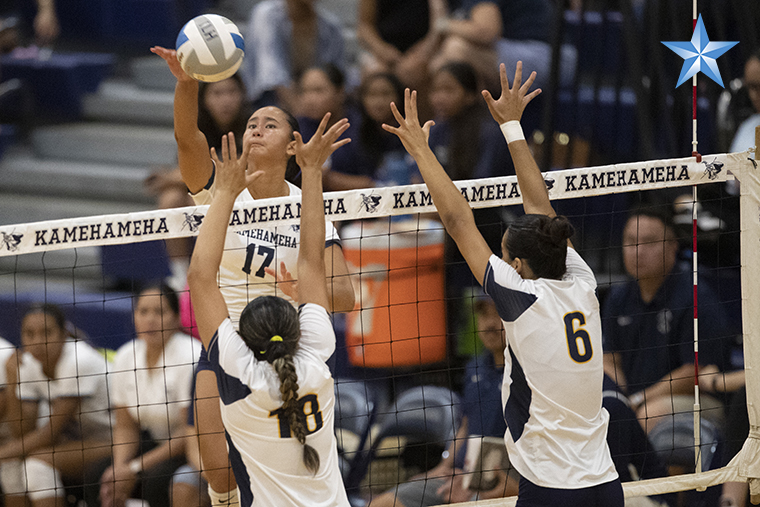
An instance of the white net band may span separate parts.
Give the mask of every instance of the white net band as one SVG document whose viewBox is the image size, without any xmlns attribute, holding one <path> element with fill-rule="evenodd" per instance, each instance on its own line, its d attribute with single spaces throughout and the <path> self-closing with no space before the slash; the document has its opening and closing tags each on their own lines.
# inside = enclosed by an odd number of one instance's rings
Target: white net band
<svg viewBox="0 0 760 507">
<path fill-rule="evenodd" d="M 0 257 L 5 256 L 72 248 L 169 239 L 196 235 L 208 206 L 181 208 L 58 220 L 0 227 Z M 748 152 L 704 156 L 700 163 L 692 157 L 554 171 L 544 174 L 551 200 L 566 199 L 721 182 L 731 178 L 725 166 L 735 171 L 752 165 Z M 325 193 L 325 214 L 330 220 L 339 221 L 432 212 L 436 211 L 426 185 L 414 185 Z M 230 230 L 246 229 L 255 223 L 290 225 L 300 220 L 300 197 L 283 197 L 256 201 L 251 205 L 235 207 L 230 224 Z M 515 176 L 455 182 L 473 209 L 518 204 L 522 202 Z"/>
</svg>

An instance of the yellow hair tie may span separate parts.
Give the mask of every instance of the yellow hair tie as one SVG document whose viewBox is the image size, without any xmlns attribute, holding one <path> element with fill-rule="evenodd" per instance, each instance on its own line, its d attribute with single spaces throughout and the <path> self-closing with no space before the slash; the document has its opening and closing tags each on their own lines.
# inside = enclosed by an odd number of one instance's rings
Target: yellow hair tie
<svg viewBox="0 0 760 507">
<path fill-rule="evenodd" d="M 272 342 L 282 342 L 283 340 L 283 338 L 282 337 L 278 335 L 275 335 L 271 337 L 269 341 Z M 259 352 L 262 354 L 265 354 L 267 350 L 263 350 Z"/>
</svg>

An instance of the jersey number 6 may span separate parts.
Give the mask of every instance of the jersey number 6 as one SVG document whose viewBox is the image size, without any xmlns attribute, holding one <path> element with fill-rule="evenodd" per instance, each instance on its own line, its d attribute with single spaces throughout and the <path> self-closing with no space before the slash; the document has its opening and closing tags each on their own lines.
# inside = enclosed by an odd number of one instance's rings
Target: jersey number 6
<svg viewBox="0 0 760 507">
<path fill-rule="evenodd" d="M 319 405 L 318 399 L 316 394 L 310 394 L 300 398 L 298 401 L 300 413 L 298 415 L 304 422 L 307 435 L 312 434 L 322 428 L 323 424 L 323 417 Z M 270 412 L 269 417 L 277 416 L 280 433 L 280 438 L 291 438 L 290 423 L 282 407 L 278 409 Z"/>
<path fill-rule="evenodd" d="M 581 327 L 587 322 L 582 312 L 571 312 L 564 316 L 565 329 L 569 353 L 570 357 L 577 363 L 584 363 L 590 360 L 593 354 L 590 337 L 587 331 Z M 575 327 L 575 321 L 578 321 L 578 328 Z"/>
</svg>

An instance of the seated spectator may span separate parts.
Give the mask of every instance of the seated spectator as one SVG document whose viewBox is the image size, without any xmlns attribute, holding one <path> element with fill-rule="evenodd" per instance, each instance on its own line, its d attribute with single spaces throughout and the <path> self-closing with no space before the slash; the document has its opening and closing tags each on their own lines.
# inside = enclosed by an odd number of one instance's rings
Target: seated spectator
<svg viewBox="0 0 760 507">
<path fill-rule="evenodd" d="M 31 307 L 23 317 L 21 327 L 22 350 L 11 354 L 3 366 L 8 387 L 5 391 L 5 414 L 15 438 L 0 446 L 1 478 L 6 506 L 23 505 L 25 494 L 34 506 L 56 507 L 65 498 L 64 483 L 81 484 L 93 464 L 111 453 L 111 435 L 106 358 L 87 343 L 70 335 L 64 314 L 57 305 L 39 304 Z"/>
<path fill-rule="evenodd" d="M 439 48 L 441 34 L 435 28 L 437 19 L 446 14 L 446 1 L 434 2 L 427 0 L 360 0 L 357 36 L 365 51 L 361 56 L 362 73 L 366 75 L 380 72 L 393 73 L 406 85 L 416 89 L 424 85 L 428 74 L 428 64 Z"/>
<path fill-rule="evenodd" d="M 670 216 L 656 208 L 642 208 L 630 216 L 623 230 L 623 262 L 629 278 L 627 282 L 613 285 L 602 309 L 605 371 L 626 393 L 644 428 L 650 431 L 664 415 L 692 411 L 694 378 L 693 328 L 693 281 L 691 264 L 678 261 L 678 242 Z M 705 282 L 699 284 L 698 296 L 699 310 L 699 356 L 701 365 L 715 365 L 723 371 L 726 362 L 724 336 L 726 327 L 724 315 L 717 297 Z M 712 396 L 704 396 L 701 401 L 704 416 L 720 427 L 722 416 L 722 404 Z"/>
<path fill-rule="evenodd" d="M 504 371 L 504 351 L 506 344 L 505 336 L 500 317 L 492 300 L 483 296 L 474 303 L 478 336 L 486 349 L 482 354 L 470 360 L 465 369 L 464 403 L 463 408 L 464 417 L 454 441 L 444 454 L 444 458 L 435 468 L 372 499 L 370 507 L 394 506 L 399 507 L 419 507 L 453 503 L 477 499 L 498 498 L 517 494 L 518 483 L 506 470 L 497 472 L 498 482 L 488 491 L 474 491 L 465 487 L 463 482 L 466 450 L 469 438 L 494 437 L 502 439 L 506 430 L 501 399 L 501 387 Z"/>
<path fill-rule="evenodd" d="M 480 86 L 474 69 L 470 64 L 462 62 L 449 62 L 442 67 L 433 75 L 430 99 L 436 123 L 430 131 L 430 144 L 437 157 L 453 181 L 459 180 L 499 176 L 514 174 L 507 145 L 504 141 L 498 124 L 491 118 L 480 95 Z"/>
<path fill-rule="evenodd" d="M 194 367 L 200 353 L 200 343 L 180 331 L 178 300 L 173 290 L 164 286 L 147 288 L 139 293 L 135 303 L 134 321 L 137 338 L 122 346 L 117 352 L 110 377 L 111 394 L 115 413 L 115 425 L 113 431 L 113 458 L 111 463 L 101 463 L 100 470 L 106 469 L 99 478 L 92 477 L 88 484 L 95 484 L 86 490 L 86 501 L 89 506 L 123 507 L 126 500 L 133 497 L 142 498 L 152 506 L 170 506 L 169 489 L 173 473 L 185 463 L 187 408 L 191 399 L 190 388 Z"/>
<path fill-rule="evenodd" d="M 299 75 L 312 66 L 330 62 L 340 68 L 344 68 L 344 40 L 340 22 L 335 16 L 319 8 L 314 0 L 265 0 L 256 4 L 253 8 L 245 37 L 246 53 L 242 68 L 249 98 L 258 107 L 275 104 L 292 111 L 296 102 L 294 85 Z"/>
<path fill-rule="evenodd" d="M 397 78 L 391 74 L 381 73 L 368 76 L 363 80 L 359 90 L 360 114 L 358 124 L 352 124 L 355 135 L 351 136 L 352 142 L 335 151 L 331 158 L 331 169 L 325 173 L 325 190 L 346 190 L 388 185 L 409 184 L 416 170 L 398 138 L 382 129 L 382 123 L 394 124 L 395 120 L 390 109 L 390 102 L 400 104 L 403 100 L 403 87 Z"/>
<path fill-rule="evenodd" d="M 450 17 L 444 17 L 437 23 L 437 28 L 443 35 L 441 49 L 437 57 L 432 63 L 434 69 L 449 61 L 468 61 L 475 69 L 488 87 L 496 85 L 498 62 L 506 63 L 507 68 L 514 68 L 518 61 L 522 61 L 524 76 L 536 70 L 538 78 L 535 82 L 536 87 L 544 87 L 550 75 L 551 49 L 549 39 L 554 3 L 550 0 L 463 0 L 459 9 Z M 561 74 L 561 82 L 570 82 L 575 63 L 575 54 L 573 48 L 563 48 L 561 69 L 571 71 L 569 75 Z M 439 3 L 445 0 L 432 0 Z"/>
<path fill-rule="evenodd" d="M 358 112 L 348 104 L 345 89 L 345 76 L 339 68 L 331 63 L 307 69 L 301 76 L 298 83 L 298 99 L 296 109 L 296 115 L 300 129 L 299 131 L 305 142 L 310 140 L 326 113 L 331 113 L 327 128 L 346 116 L 352 124 L 348 131 L 341 136 L 341 138 L 352 137 L 351 133 L 355 130 L 355 124 L 359 123 Z"/>
<path fill-rule="evenodd" d="M 755 146 L 755 127 L 760 126 L 760 49 L 752 54 L 745 64 L 744 71 L 744 82 L 743 84 L 746 88 L 755 113 L 744 121 L 737 130 L 730 147 L 730 152 L 739 152 Z"/>
</svg>

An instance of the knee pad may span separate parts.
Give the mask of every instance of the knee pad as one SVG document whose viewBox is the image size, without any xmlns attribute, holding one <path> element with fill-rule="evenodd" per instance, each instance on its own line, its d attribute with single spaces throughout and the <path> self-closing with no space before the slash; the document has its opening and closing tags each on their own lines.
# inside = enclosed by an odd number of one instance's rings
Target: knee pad
<svg viewBox="0 0 760 507">
<path fill-rule="evenodd" d="M 237 488 L 231 490 L 231 491 L 223 493 L 219 493 L 215 491 L 209 486 L 208 488 L 208 492 L 211 502 L 212 507 L 240 507 L 238 492 Z"/>
<path fill-rule="evenodd" d="M 26 475 L 24 467 L 24 461 L 15 459 L 4 461 L 0 466 L 0 484 L 5 495 L 24 495 L 26 491 Z"/>
<path fill-rule="evenodd" d="M 49 464 L 41 460 L 33 458 L 27 458 L 25 461 L 27 480 L 27 494 L 32 501 L 36 500 L 54 497 L 60 497 L 64 496 L 64 486 L 59 471 Z"/>
</svg>

